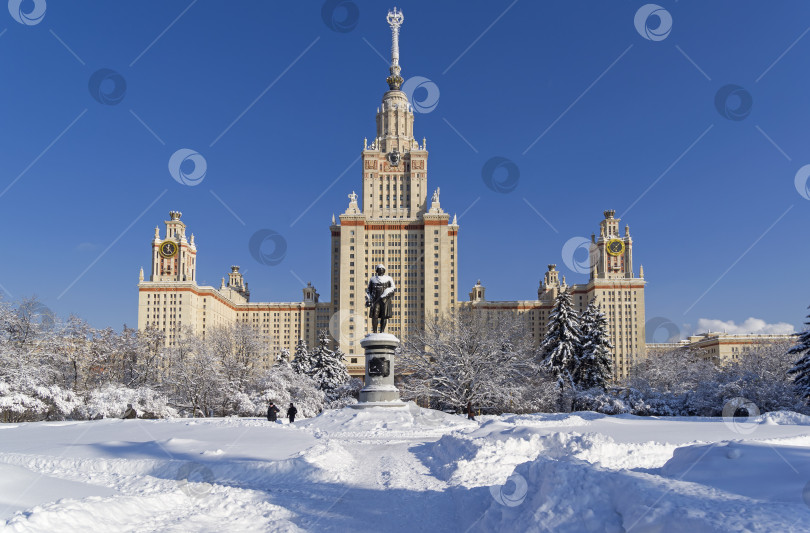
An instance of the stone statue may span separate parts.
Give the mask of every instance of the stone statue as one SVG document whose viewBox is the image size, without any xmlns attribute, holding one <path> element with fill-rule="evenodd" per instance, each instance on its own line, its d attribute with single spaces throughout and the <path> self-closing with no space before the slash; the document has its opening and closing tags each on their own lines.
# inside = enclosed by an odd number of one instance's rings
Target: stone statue
<svg viewBox="0 0 810 533">
<path fill-rule="evenodd" d="M 370 308 L 369 312 L 369 316 L 372 320 L 372 326 L 374 334 L 378 332 L 378 325 L 380 333 L 384 332 L 388 320 L 392 315 L 392 298 L 396 288 L 391 276 L 385 274 L 386 268 L 380 264 L 375 269 L 376 274 L 370 279 L 366 293 L 366 306 Z"/>
<path fill-rule="evenodd" d="M 432 202 L 439 202 L 440 188 L 437 187 L 437 188 L 432 197 Z"/>
</svg>

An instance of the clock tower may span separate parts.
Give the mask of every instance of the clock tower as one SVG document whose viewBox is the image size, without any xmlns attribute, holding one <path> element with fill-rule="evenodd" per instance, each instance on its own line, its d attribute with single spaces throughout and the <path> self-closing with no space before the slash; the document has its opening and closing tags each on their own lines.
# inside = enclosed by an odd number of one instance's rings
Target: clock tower
<svg viewBox="0 0 810 533">
<path fill-rule="evenodd" d="M 633 243 L 628 225 L 620 234 L 620 219 L 615 218 L 615 210 L 606 210 L 599 227 L 599 236 L 592 235 L 590 280 L 587 285 L 577 287 L 573 292 L 578 298 L 576 302 L 580 311 L 593 299 L 607 317 L 609 325 L 609 335 L 614 347 L 614 375 L 625 376 L 637 357 L 644 354 L 646 350 L 645 311 L 645 282 L 641 268 L 638 276 L 634 273 L 633 256 Z"/>
<path fill-rule="evenodd" d="M 600 235 L 597 239 L 592 235 L 591 279 L 634 279 L 632 256 L 632 241 L 629 230 L 629 226 L 625 226 L 624 236 L 620 236 L 620 219 L 614 218 L 616 210 L 605 210 L 604 215 L 605 219 L 600 222 Z"/>
<path fill-rule="evenodd" d="M 165 221 L 166 229 L 165 237 L 161 238 L 159 228 L 156 226 L 152 246 L 152 266 L 149 281 L 196 281 L 196 248 L 193 234 L 187 240 L 185 223 L 180 220 L 182 213 L 178 211 L 170 211 L 170 220 Z"/>
</svg>

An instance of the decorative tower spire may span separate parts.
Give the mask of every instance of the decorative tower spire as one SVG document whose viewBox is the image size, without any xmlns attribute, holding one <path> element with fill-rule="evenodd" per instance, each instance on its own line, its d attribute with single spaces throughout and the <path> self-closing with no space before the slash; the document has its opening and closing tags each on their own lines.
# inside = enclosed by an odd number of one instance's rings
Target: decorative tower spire
<svg viewBox="0 0 810 533">
<path fill-rule="evenodd" d="M 391 63 L 390 70 L 390 75 L 386 80 L 389 85 L 390 90 L 399 90 L 404 80 L 400 75 L 401 70 L 399 64 L 399 48 L 398 44 L 399 30 L 404 20 L 404 16 L 401 10 L 398 12 L 395 6 L 393 11 L 389 11 L 387 15 L 387 21 L 392 31 Z"/>
</svg>

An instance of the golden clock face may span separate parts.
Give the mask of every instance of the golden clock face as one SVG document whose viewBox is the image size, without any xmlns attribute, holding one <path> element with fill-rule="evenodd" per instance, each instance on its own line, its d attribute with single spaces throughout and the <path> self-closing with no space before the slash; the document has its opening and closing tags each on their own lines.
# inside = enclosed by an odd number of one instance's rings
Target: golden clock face
<svg viewBox="0 0 810 533">
<path fill-rule="evenodd" d="M 177 244 L 173 241 L 169 240 L 165 240 L 160 244 L 159 248 L 159 252 L 162 257 L 166 258 L 170 258 L 177 254 L 178 248 Z"/>
<path fill-rule="evenodd" d="M 620 239 L 616 238 L 608 241 L 606 247 L 607 253 L 613 256 L 618 256 L 623 254 L 625 250 L 625 243 Z"/>
</svg>

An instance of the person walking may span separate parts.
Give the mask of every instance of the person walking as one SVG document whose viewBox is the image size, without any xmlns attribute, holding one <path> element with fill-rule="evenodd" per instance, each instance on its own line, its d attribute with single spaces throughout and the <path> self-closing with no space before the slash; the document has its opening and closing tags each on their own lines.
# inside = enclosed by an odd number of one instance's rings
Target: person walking
<svg viewBox="0 0 810 533">
<path fill-rule="evenodd" d="M 475 420 L 473 407 L 471 401 L 468 401 L 468 403 L 466 407 L 467 416 L 468 420 L 476 421 Z"/>
<path fill-rule="evenodd" d="M 267 417 L 268 421 L 273 422 L 277 422 L 277 416 L 280 411 L 280 409 L 275 405 L 273 401 L 270 401 L 268 406 Z"/>
<path fill-rule="evenodd" d="M 289 407 L 287 411 L 287 416 L 291 425 L 294 421 L 297 413 L 297 409 L 292 402 L 291 402 Z"/>
</svg>

